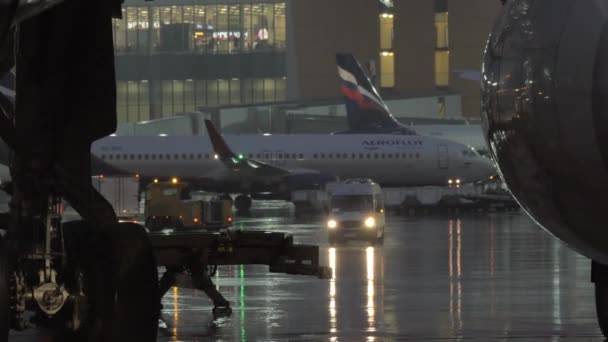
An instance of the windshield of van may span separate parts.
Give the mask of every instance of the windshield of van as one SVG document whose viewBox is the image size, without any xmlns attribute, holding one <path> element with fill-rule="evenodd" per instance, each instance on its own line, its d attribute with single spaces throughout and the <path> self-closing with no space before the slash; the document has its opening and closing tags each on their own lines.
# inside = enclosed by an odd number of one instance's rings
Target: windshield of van
<svg viewBox="0 0 608 342">
<path fill-rule="evenodd" d="M 373 210 L 373 199 L 371 195 L 340 195 L 338 196 L 333 196 L 331 202 L 332 206 L 332 210 L 336 209 L 342 211 L 369 211 Z"/>
</svg>

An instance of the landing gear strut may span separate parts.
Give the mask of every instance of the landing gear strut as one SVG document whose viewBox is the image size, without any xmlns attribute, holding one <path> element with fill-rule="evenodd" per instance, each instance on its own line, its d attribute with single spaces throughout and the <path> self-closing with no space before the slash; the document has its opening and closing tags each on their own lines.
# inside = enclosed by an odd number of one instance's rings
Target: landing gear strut
<svg viewBox="0 0 608 342">
<path fill-rule="evenodd" d="M 234 202 L 234 204 L 237 210 L 241 212 L 247 212 L 250 210 L 252 203 L 252 198 L 246 195 L 240 195 L 238 196 L 237 196 Z"/>
<path fill-rule="evenodd" d="M 596 312 L 599 326 L 604 336 L 608 338 L 608 266 L 599 263 L 595 261 L 592 261 L 591 276 L 591 280 L 595 285 L 595 294 Z"/>
</svg>

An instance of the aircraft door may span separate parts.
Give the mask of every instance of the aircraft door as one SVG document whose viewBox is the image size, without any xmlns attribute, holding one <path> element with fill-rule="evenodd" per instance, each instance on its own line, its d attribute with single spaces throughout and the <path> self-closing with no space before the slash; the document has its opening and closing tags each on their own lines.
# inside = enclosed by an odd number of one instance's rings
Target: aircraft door
<svg viewBox="0 0 608 342">
<path fill-rule="evenodd" d="M 444 144 L 439 144 L 438 147 L 438 165 L 440 169 L 448 169 L 449 167 L 449 160 L 448 147 Z"/>
</svg>

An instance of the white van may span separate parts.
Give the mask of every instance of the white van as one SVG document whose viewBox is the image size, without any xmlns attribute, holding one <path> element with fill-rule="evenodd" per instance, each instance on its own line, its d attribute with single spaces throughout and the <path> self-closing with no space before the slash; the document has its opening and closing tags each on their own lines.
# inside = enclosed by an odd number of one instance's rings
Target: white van
<svg viewBox="0 0 608 342">
<path fill-rule="evenodd" d="M 327 222 L 328 236 L 330 244 L 347 239 L 358 239 L 381 243 L 383 242 L 385 225 L 385 211 L 382 190 L 378 184 L 369 179 L 350 179 L 339 183 L 335 183 L 327 187 L 330 194 L 330 210 Z"/>
</svg>

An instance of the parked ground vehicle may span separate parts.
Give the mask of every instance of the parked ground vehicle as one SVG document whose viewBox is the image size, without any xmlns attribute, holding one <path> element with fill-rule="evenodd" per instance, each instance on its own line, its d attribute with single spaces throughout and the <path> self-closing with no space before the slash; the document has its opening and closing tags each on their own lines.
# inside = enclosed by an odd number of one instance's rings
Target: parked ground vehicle
<svg viewBox="0 0 608 342">
<path fill-rule="evenodd" d="M 151 231 L 168 228 L 175 229 L 220 228 L 229 227 L 233 221 L 232 203 L 229 200 L 220 198 L 214 198 L 210 200 L 192 200 L 190 196 L 190 187 L 188 183 L 174 179 L 169 182 L 155 182 L 148 185 L 146 193 L 146 200 L 144 212 L 145 226 Z"/>
<path fill-rule="evenodd" d="M 383 242 L 385 225 L 385 211 L 382 190 L 378 184 L 369 179 L 351 179 L 338 183 L 331 184 L 327 187 L 331 195 L 330 200 L 330 213 L 327 221 L 328 237 L 330 243 L 334 243 L 341 240 L 348 239 L 360 239 L 379 243 Z"/>
<path fill-rule="evenodd" d="M 99 191 L 104 198 L 112 205 L 120 221 L 137 221 L 139 214 L 139 196 L 140 184 L 138 176 L 93 176 L 92 181 L 93 187 Z"/>
</svg>

